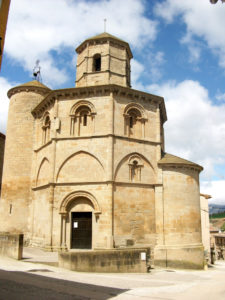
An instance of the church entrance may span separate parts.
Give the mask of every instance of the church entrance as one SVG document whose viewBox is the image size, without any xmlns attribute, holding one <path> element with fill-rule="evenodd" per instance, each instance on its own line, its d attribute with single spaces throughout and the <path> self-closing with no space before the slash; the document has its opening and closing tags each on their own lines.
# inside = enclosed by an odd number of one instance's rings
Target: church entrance
<svg viewBox="0 0 225 300">
<path fill-rule="evenodd" d="M 91 249 L 92 247 L 92 213 L 90 212 L 72 212 L 71 215 L 71 226 L 72 224 L 71 233 L 71 248 L 74 249 Z"/>
</svg>

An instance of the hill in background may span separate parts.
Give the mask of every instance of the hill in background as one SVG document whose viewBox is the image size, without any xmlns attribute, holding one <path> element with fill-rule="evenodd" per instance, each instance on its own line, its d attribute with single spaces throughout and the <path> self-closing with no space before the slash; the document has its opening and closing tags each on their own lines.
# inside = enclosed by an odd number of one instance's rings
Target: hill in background
<svg viewBox="0 0 225 300">
<path fill-rule="evenodd" d="M 213 204 L 209 204 L 209 213 L 210 215 L 215 214 L 221 213 L 225 212 L 225 205 Z"/>
</svg>

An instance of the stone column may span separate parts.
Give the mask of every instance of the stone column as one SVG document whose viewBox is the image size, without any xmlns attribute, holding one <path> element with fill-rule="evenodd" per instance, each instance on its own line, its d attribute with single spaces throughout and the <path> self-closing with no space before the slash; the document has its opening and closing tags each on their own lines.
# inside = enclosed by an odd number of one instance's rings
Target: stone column
<svg viewBox="0 0 225 300">
<path fill-rule="evenodd" d="M 113 92 L 110 93 L 111 109 L 111 131 L 112 137 L 110 138 L 111 142 L 110 149 L 111 147 L 110 158 L 110 172 L 109 176 L 111 183 L 112 181 L 111 188 L 111 227 L 111 231 L 110 248 L 113 248 L 114 244 L 114 109 L 115 109 L 114 105 L 114 101 Z"/>
<path fill-rule="evenodd" d="M 61 243 L 60 247 L 62 251 L 67 251 L 68 247 L 67 249 L 66 240 L 66 225 L 67 213 L 61 213 L 61 232 L 60 243 Z"/>
</svg>

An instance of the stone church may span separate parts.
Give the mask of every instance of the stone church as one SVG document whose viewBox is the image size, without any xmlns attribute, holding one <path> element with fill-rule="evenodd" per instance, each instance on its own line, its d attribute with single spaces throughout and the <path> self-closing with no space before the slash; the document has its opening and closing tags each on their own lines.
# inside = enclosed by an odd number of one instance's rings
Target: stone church
<svg viewBox="0 0 225 300">
<path fill-rule="evenodd" d="M 198 268 L 203 267 L 203 249 L 201 233 L 199 175 L 203 168 L 196 164 L 165 152 L 163 126 L 167 119 L 165 104 L 163 97 L 132 89 L 130 79 L 132 53 L 128 43 L 107 33 L 103 33 L 82 42 L 77 48 L 76 86 L 72 88 L 53 90 L 35 80 L 10 89 L 8 93 L 10 103 L 6 139 L 0 210 L 0 232 L 24 233 L 26 244 L 43 248 L 50 251 L 80 249 L 101 249 L 151 247 L 155 265 L 168 266 L 180 266 Z"/>
</svg>

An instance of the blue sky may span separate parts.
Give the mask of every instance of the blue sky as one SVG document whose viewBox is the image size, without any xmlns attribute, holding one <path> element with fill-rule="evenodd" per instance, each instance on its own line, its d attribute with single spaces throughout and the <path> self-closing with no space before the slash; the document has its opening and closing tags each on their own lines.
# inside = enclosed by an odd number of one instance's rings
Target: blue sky
<svg viewBox="0 0 225 300">
<path fill-rule="evenodd" d="M 209 0 L 110 0 L 106 1 L 64 0 L 12 0 L 10 10 L 2 69 L 0 75 L 0 131 L 6 133 L 6 128 L 8 101 L 6 94 L 7 90 L 13 86 L 32 80 L 32 72 L 36 59 L 40 60 L 43 83 L 54 89 L 74 86 L 76 67 L 76 58 L 75 49 L 84 39 L 103 32 L 104 28 L 103 18 L 107 18 L 107 32 L 125 40 L 130 44 L 134 58 L 131 63 L 132 71 L 132 87 L 138 89 L 165 97 L 168 119 L 165 125 L 166 145 L 166 151 L 201 164 L 205 168 L 201 175 L 201 192 L 213 195 L 211 202 L 225 203 L 224 189 L 225 185 L 225 57 L 225 5 L 220 2 L 214 5 L 210 4 Z"/>
</svg>

